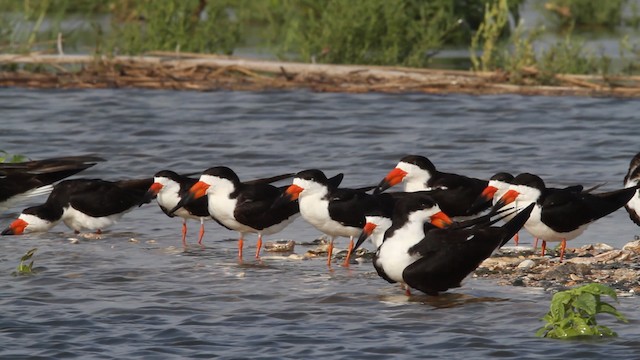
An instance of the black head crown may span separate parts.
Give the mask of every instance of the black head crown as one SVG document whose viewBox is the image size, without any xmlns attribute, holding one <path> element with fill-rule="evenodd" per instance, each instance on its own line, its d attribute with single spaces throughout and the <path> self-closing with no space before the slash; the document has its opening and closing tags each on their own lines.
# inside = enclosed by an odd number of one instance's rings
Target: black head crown
<svg viewBox="0 0 640 360">
<path fill-rule="evenodd" d="M 498 173 L 497 173 L 490 178 L 490 180 L 494 180 L 509 183 L 513 183 L 514 177 L 514 176 L 509 173 L 504 172 L 500 172 Z"/>
<path fill-rule="evenodd" d="M 322 184 L 327 184 L 328 181 L 326 176 L 321 170 L 315 169 L 309 169 L 307 170 L 301 171 L 296 174 L 295 177 L 298 178 L 305 180 L 312 181 Z"/>
<path fill-rule="evenodd" d="M 239 177 L 237 175 L 234 171 L 227 167 L 221 166 L 213 167 L 206 170 L 201 174 L 208 175 L 217 177 L 229 180 L 234 184 L 240 183 Z"/>
<path fill-rule="evenodd" d="M 541 190 L 545 189 L 545 184 L 543 180 L 536 175 L 528 173 L 521 173 L 514 178 L 513 183 L 515 185 L 522 185 Z"/>
<path fill-rule="evenodd" d="M 432 162 L 427 158 L 423 156 L 417 155 L 408 155 L 403 157 L 400 161 L 418 166 L 420 168 L 429 172 L 434 172 L 437 170 L 436 169 Z"/>
<path fill-rule="evenodd" d="M 419 194 L 417 193 L 414 195 L 403 197 L 397 201 L 394 210 L 394 221 L 397 219 L 401 219 L 406 220 L 411 213 L 422 210 L 426 209 L 431 208 L 437 205 L 435 201 L 430 195 L 424 194 Z"/>
<path fill-rule="evenodd" d="M 173 171 L 169 170 L 163 170 L 158 172 L 153 176 L 156 177 L 162 177 L 167 178 L 171 180 L 177 181 L 180 177 L 180 175 L 179 175 Z"/>
</svg>

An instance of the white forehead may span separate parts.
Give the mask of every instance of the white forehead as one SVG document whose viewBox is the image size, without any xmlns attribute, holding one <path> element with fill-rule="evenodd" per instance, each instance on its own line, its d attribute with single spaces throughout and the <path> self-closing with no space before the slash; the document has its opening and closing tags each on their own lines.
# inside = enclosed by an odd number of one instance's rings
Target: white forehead
<svg viewBox="0 0 640 360">
<path fill-rule="evenodd" d="M 489 186 L 492 186 L 498 189 L 506 189 L 510 187 L 512 185 L 508 183 L 500 180 L 490 180 L 488 183 Z"/>
<path fill-rule="evenodd" d="M 163 185 L 163 187 L 166 186 L 178 185 L 178 183 L 167 177 L 161 176 L 157 177 L 154 177 L 154 182 Z"/>
<path fill-rule="evenodd" d="M 300 195 L 313 193 L 327 189 L 325 188 L 327 187 L 315 181 L 311 180 L 304 179 L 298 178 L 294 178 L 293 180 L 293 184 L 298 186 L 302 188 L 303 192 L 302 191 Z"/>
<path fill-rule="evenodd" d="M 416 165 L 404 162 L 399 162 L 396 167 L 406 172 L 407 172 L 407 176 L 413 175 L 421 173 L 426 173 L 426 170 L 423 169 Z"/>
<path fill-rule="evenodd" d="M 209 185 L 211 185 L 224 181 L 229 181 L 220 177 L 206 174 L 204 174 L 200 176 L 199 181 L 201 181 Z"/>
<path fill-rule="evenodd" d="M 517 191 L 519 194 L 517 198 L 519 200 L 535 201 L 539 198 L 541 194 L 540 190 L 539 190 L 535 188 L 523 185 L 511 185 L 509 189 Z"/>
</svg>

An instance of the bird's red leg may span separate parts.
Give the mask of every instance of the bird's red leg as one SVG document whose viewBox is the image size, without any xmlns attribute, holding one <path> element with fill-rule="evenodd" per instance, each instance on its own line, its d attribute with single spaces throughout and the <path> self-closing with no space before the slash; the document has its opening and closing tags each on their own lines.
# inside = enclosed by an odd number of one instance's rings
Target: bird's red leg
<svg viewBox="0 0 640 360">
<path fill-rule="evenodd" d="M 258 235 L 258 239 L 257 244 L 255 258 L 258 259 L 260 258 L 260 253 L 262 245 L 262 235 L 260 232 Z"/>
<path fill-rule="evenodd" d="M 566 246 L 566 240 L 567 239 L 563 238 L 561 244 L 560 261 L 561 262 L 562 262 L 565 254 Z"/>
<path fill-rule="evenodd" d="M 328 252 L 327 266 L 331 267 L 331 260 L 332 256 L 333 248 L 334 237 L 331 237 L 328 247 L 327 253 Z"/>
<path fill-rule="evenodd" d="M 183 220 L 182 229 L 182 243 L 184 248 L 188 247 L 187 246 L 186 241 L 187 228 L 186 223 L 186 219 Z"/>
<path fill-rule="evenodd" d="M 240 262 L 242 261 L 243 253 L 243 234 L 241 234 L 239 239 L 238 240 L 238 257 Z"/>
<path fill-rule="evenodd" d="M 201 219 L 201 227 L 200 227 L 198 243 L 201 247 L 205 247 L 202 244 L 203 237 L 205 232 L 204 227 L 204 221 L 205 220 Z"/>
<path fill-rule="evenodd" d="M 345 260 L 343 264 L 344 267 L 349 267 L 350 258 L 353 250 L 354 244 L 353 236 L 351 236 L 347 254 Z"/>
<path fill-rule="evenodd" d="M 514 241 L 516 246 L 520 245 L 519 244 L 519 234 L 517 231 L 516 234 L 514 236 Z"/>
<path fill-rule="evenodd" d="M 541 252 L 541 256 L 544 256 L 545 255 L 546 245 L 546 241 L 544 240 L 542 241 Z"/>
</svg>

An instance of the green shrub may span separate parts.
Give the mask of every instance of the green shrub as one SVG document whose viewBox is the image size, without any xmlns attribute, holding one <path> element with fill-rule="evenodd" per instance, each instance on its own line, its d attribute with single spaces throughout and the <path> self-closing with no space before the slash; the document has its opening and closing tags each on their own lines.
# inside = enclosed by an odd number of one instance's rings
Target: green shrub
<svg viewBox="0 0 640 360">
<path fill-rule="evenodd" d="M 606 326 L 597 324 L 596 315 L 602 313 L 611 314 L 619 320 L 627 322 L 626 318 L 611 305 L 601 300 L 601 295 L 607 295 L 617 301 L 615 290 L 602 284 L 593 283 L 565 291 L 557 292 L 552 299 L 549 312 L 541 319 L 547 323 L 536 332 L 536 336 L 543 337 L 563 339 L 577 337 L 600 336 L 618 336 L 613 330 Z"/>
</svg>

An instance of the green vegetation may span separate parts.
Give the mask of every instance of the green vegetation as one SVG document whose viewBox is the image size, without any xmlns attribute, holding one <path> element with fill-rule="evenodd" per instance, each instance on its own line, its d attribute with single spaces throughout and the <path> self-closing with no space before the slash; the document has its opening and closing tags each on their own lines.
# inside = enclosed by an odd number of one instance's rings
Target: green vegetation
<svg viewBox="0 0 640 360">
<path fill-rule="evenodd" d="M 33 248 L 29 250 L 21 257 L 21 258 L 20 262 L 15 271 L 14 275 L 31 275 L 34 273 L 33 268 L 34 260 L 32 260 L 28 264 L 24 263 L 31 259 L 37 250 L 37 248 Z"/>
<path fill-rule="evenodd" d="M 4 150 L 0 150 L 0 163 L 13 163 L 26 161 L 27 159 L 24 155 L 16 154 L 10 154 Z"/>
<path fill-rule="evenodd" d="M 565 291 L 557 292 L 552 299 L 549 312 L 541 319 L 547 323 L 536 332 L 536 336 L 561 339 L 595 336 L 618 336 L 613 330 L 606 326 L 597 324 L 596 319 L 597 314 L 605 313 L 613 315 L 619 320 L 627 322 L 626 318 L 613 306 L 601 300 L 601 295 L 607 295 L 617 301 L 615 290 L 602 284 L 593 283 Z"/>
<path fill-rule="evenodd" d="M 121 4 L 113 2 L 115 6 L 131 6 L 131 9 L 116 9 L 117 14 L 129 14 L 120 21 L 116 20 L 111 23 L 113 32 L 108 41 L 109 50 L 132 54 L 137 54 L 152 50 L 160 50 L 211 53 L 218 52 L 230 55 L 238 45 L 240 34 L 240 22 L 232 20 L 227 11 L 233 6 L 234 0 L 203 1 L 197 0 L 184 0 L 180 1 L 163 1 L 161 7 L 157 1 L 128 1 Z"/>
<path fill-rule="evenodd" d="M 636 3 L 628 0 L 547 0 L 539 10 L 552 19 L 551 28 L 561 31 L 557 40 L 551 43 L 544 37 L 549 32 L 542 25 L 531 24 L 526 28 L 519 21 L 519 11 L 525 0 L 352 0 L 165 0 L 161 2 L 150 0 L 28 0 L 2 0 L 0 4 L 0 52 L 59 52 L 60 38 L 65 51 L 102 54 L 138 54 L 155 50 L 228 54 L 247 46 L 276 56 L 281 59 L 318 63 L 392 65 L 427 67 L 438 52 L 447 47 L 470 48 L 469 59 L 474 70 L 504 72 L 508 80 L 517 84 L 557 84 L 557 74 L 597 74 L 607 77 L 616 73 L 635 74 L 640 55 L 635 44 L 628 42 L 629 36 L 621 36 L 620 65 L 579 39 L 576 29 L 604 29 L 612 33 L 624 26 L 640 26 Z"/>
<path fill-rule="evenodd" d="M 609 0 L 603 1 L 581 0 L 549 0 L 544 3 L 545 9 L 553 15 L 552 18 L 555 24 L 563 28 L 575 26 L 589 28 L 614 28 L 626 22 L 632 24 L 637 16 L 637 9 L 633 9 L 633 16 L 628 18 L 624 19 L 625 10 L 630 4 L 630 0 Z"/>
</svg>

